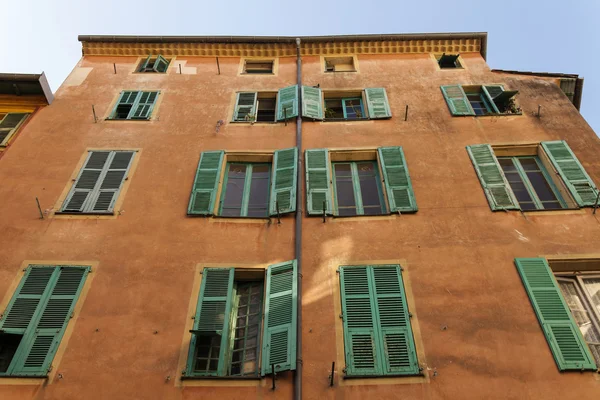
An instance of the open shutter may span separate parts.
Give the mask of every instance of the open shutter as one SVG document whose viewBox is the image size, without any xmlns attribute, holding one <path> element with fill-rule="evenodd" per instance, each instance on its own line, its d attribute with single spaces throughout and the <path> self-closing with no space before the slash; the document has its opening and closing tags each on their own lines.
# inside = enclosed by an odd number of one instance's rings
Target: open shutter
<svg viewBox="0 0 600 400">
<path fill-rule="evenodd" d="M 29 114 L 27 113 L 7 113 L 0 123 L 0 146 L 4 146 L 8 141 L 14 132 L 21 123 L 26 119 Z"/>
<path fill-rule="evenodd" d="M 142 92 L 138 95 L 138 99 L 136 103 L 132 108 L 133 114 L 130 113 L 130 119 L 149 119 L 153 108 L 156 101 L 158 97 L 159 91 L 152 91 L 150 92 Z"/>
<path fill-rule="evenodd" d="M 362 266 L 360 267 L 341 267 L 340 272 L 342 311 L 343 320 L 346 369 L 346 374 L 350 376 L 373 375 L 381 375 L 382 371 L 378 353 L 378 338 L 375 305 L 375 294 L 370 283 L 368 267 Z"/>
<path fill-rule="evenodd" d="M 305 162 L 307 194 L 307 210 L 309 215 L 322 215 L 325 202 L 325 211 L 327 215 L 332 215 L 332 197 L 330 187 L 331 177 L 330 168 L 329 153 L 327 149 L 313 149 L 305 151 Z"/>
<path fill-rule="evenodd" d="M 370 119 L 379 119 L 390 118 L 392 115 L 387 96 L 385 88 L 366 88 L 365 91 L 367 105 Z"/>
<path fill-rule="evenodd" d="M 116 201 L 118 197 L 123 184 L 125 180 L 134 156 L 134 152 L 128 151 L 117 151 L 111 153 L 101 178 L 101 182 L 94 196 L 93 201 L 88 212 L 112 212 Z"/>
<path fill-rule="evenodd" d="M 499 163 L 489 143 L 488 144 L 475 145 L 467 146 L 467 150 L 488 200 L 491 210 L 507 210 L 511 209 L 518 210 L 520 207 L 506 179 Z"/>
<path fill-rule="evenodd" d="M 551 270 L 546 260 L 542 258 L 516 258 L 515 263 L 543 331 L 553 354 L 555 360 L 560 371 L 571 370 L 593 370 L 597 368 L 593 358 L 581 335 L 579 328 L 575 322 L 555 280 Z"/>
<path fill-rule="evenodd" d="M 483 91 L 486 95 L 490 104 L 492 107 L 495 113 L 500 113 L 500 112 L 495 101 L 495 99 L 499 97 L 503 92 L 504 91 L 503 86 L 499 85 L 489 85 L 485 86 L 482 86 Z"/>
<path fill-rule="evenodd" d="M 153 68 L 154 72 L 164 73 L 166 72 L 168 67 L 169 63 L 165 58 L 160 55 L 158 55 L 154 63 Z"/>
<path fill-rule="evenodd" d="M 380 358 L 383 362 L 383 374 L 403 374 L 410 375 L 419 373 L 419 369 L 408 309 L 400 266 L 384 266 L 368 267 L 372 270 L 375 293 L 375 303 L 379 328 L 380 352 Z"/>
<path fill-rule="evenodd" d="M 282 263 L 271 265 L 267 268 L 266 285 L 265 314 L 263 331 L 262 360 L 261 375 L 270 374 L 274 365 L 276 372 L 296 369 L 297 299 L 297 270 L 296 259 Z"/>
<path fill-rule="evenodd" d="M 565 141 L 547 141 L 541 143 L 544 150 L 549 157 L 552 163 L 569 189 L 577 204 L 581 207 L 594 205 L 598 195 L 598 189 L 581 164 L 568 145 Z"/>
<path fill-rule="evenodd" d="M 187 365 L 187 375 L 194 375 L 196 347 L 197 338 L 200 336 L 220 336 L 220 355 L 217 370 L 207 373 L 203 371 L 203 375 L 217 375 L 222 376 L 226 375 L 227 366 L 225 360 L 226 349 L 229 348 L 229 339 L 230 317 L 232 305 L 234 274 L 234 268 L 204 268 L 201 288 L 194 320 L 194 332 L 191 339 Z"/>
<path fill-rule="evenodd" d="M 131 118 L 134 109 L 134 105 L 138 97 L 141 92 L 137 91 L 122 91 L 119 98 L 109 118 L 110 119 L 117 119 L 117 111 L 119 109 L 120 110 L 119 114 L 127 112 L 129 114 L 124 118 L 122 116 L 118 119 L 126 119 Z"/>
<path fill-rule="evenodd" d="M 449 85 L 445 86 L 441 86 L 441 89 L 452 115 L 475 115 L 475 114 L 462 87 L 459 85 Z"/>
<path fill-rule="evenodd" d="M 294 85 L 280 89 L 279 88 L 277 99 L 277 121 L 281 121 L 295 117 L 297 117 L 298 113 L 298 86 Z"/>
<path fill-rule="evenodd" d="M 412 212 L 417 211 L 417 207 L 413 189 L 406 162 L 405 156 L 401 147 L 382 147 L 378 149 L 379 158 L 384 178 L 387 195 L 391 212 Z"/>
<path fill-rule="evenodd" d="M 145 72 L 147 68 L 149 63 L 152 56 L 150 55 L 142 62 L 138 71 L 139 72 Z"/>
<path fill-rule="evenodd" d="M 254 121 L 256 118 L 256 110 L 257 92 L 241 92 L 237 94 L 235 111 L 234 116 L 234 121 Z"/>
<path fill-rule="evenodd" d="M 273 174 L 270 195 L 270 215 L 273 216 L 279 214 L 290 213 L 296 211 L 296 194 L 297 182 L 298 150 L 296 147 L 287 149 L 275 151 L 273 161 Z"/>
<path fill-rule="evenodd" d="M 224 151 L 210 151 L 201 153 L 200 160 L 194 182 L 188 209 L 188 214 L 209 215 L 213 214 L 216 198 L 216 194 L 218 187 L 224 155 Z"/>
<path fill-rule="evenodd" d="M 322 93 L 321 89 L 309 86 L 302 86 L 302 116 L 305 117 L 317 120 L 322 120 L 324 115 L 322 103 Z"/>
<path fill-rule="evenodd" d="M 111 154 L 109 151 L 90 151 L 87 159 L 75 182 L 63 204 L 61 212 L 84 212 L 90 209 L 90 205 L 94 204 L 98 194 L 98 183 L 102 175 Z"/>
</svg>

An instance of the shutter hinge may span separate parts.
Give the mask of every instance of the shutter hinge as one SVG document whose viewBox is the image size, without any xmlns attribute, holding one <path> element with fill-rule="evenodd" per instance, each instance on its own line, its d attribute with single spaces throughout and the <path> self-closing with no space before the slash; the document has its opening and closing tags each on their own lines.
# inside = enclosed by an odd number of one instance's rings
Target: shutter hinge
<svg viewBox="0 0 600 400">
<path fill-rule="evenodd" d="M 414 317 L 413 316 L 411 312 L 408 313 L 409 317 L 410 318 Z"/>
<path fill-rule="evenodd" d="M 191 316 L 191 319 L 194 320 L 195 320 L 195 316 Z"/>
<path fill-rule="evenodd" d="M 74 317 L 74 313 L 73 311 L 70 315 L 70 318 L 73 318 Z"/>
<path fill-rule="evenodd" d="M 123 179 L 126 181 L 130 178 L 128 176 Z"/>
<path fill-rule="evenodd" d="M 339 274 L 340 273 L 340 269 L 336 269 L 336 273 Z"/>
<path fill-rule="evenodd" d="M 342 371 L 345 375 L 347 372 L 347 366 L 345 366 L 342 370 Z"/>
<path fill-rule="evenodd" d="M 49 366 L 47 371 L 49 372 L 52 371 L 53 367 L 53 365 L 51 365 Z"/>
<path fill-rule="evenodd" d="M 181 373 L 182 376 L 186 376 L 186 370 L 183 370 Z"/>
<path fill-rule="evenodd" d="M 343 319 L 343 314 L 339 314 L 339 318 L 342 319 Z"/>
</svg>

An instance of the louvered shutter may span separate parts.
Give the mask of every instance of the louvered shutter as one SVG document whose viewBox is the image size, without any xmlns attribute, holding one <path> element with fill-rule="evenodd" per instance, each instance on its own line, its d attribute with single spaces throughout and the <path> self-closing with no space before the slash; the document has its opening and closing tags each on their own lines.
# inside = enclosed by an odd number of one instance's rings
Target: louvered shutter
<svg viewBox="0 0 600 400">
<path fill-rule="evenodd" d="M 224 155 L 224 151 L 210 151 L 201 153 L 200 161 L 198 167 L 192 190 L 191 196 L 188 208 L 188 214 L 209 215 L 213 214 L 216 198 L 216 194 L 218 187 Z"/>
<path fill-rule="evenodd" d="M 304 117 L 311 118 L 317 120 L 322 120 L 323 118 L 322 93 L 321 89 L 309 86 L 302 86 L 302 116 Z"/>
<path fill-rule="evenodd" d="M 414 193 L 405 157 L 401 147 L 378 147 L 379 159 L 383 173 L 387 195 L 391 212 L 412 212 L 417 211 L 417 207 Z"/>
<path fill-rule="evenodd" d="M 298 163 L 298 148 L 288 148 L 290 149 L 279 150 L 274 152 L 272 175 L 273 173 L 270 194 L 270 215 L 275 216 L 278 212 L 277 205 L 281 214 L 295 212 L 296 208 L 297 169 Z"/>
<path fill-rule="evenodd" d="M 366 100 L 370 119 L 379 119 L 390 118 L 392 115 L 388 100 L 387 95 L 385 88 L 366 88 L 365 91 Z"/>
<path fill-rule="evenodd" d="M 151 55 L 147 57 L 144 62 L 142 62 L 138 71 L 141 72 L 145 72 L 152 56 Z"/>
<path fill-rule="evenodd" d="M 153 68 L 154 72 L 164 73 L 167 71 L 169 63 L 165 58 L 160 55 L 158 55 L 154 63 Z"/>
<path fill-rule="evenodd" d="M 327 216 L 332 214 L 332 197 L 330 187 L 331 177 L 330 168 L 329 153 L 327 149 L 313 149 L 305 151 L 306 163 L 305 162 L 307 194 L 307 210 L 309 215 L 323 215 L 323 203 L 325 202 L 325 208 Z"/>
<path fill-rule="evenodd" d="M 265 308 L 261 359 L 262 359 L 261 375 L 271 374 L 273 364 L 276 372 L 296 369 L 297 301 L 297 270 L 296 259 L 282 263 L 271 265 L 267 268 L 266 283 Z"/>
<path fill-rule="evenodd" d="M 121 106 L 130 106 L 128 114 L 125 119 L 129 119 L 133 115 L 134 106 L 141 92 L 137 91 L 123 91 L 120 96 L 110 117 L 110 119 L 116 119 L 117 115 L 117 109 Z M 119 118 L 122 119 L 124 118 Z"/>
<path fill-rule="evenodd" d="M 112 212 L 116 201 L 125 180 L 134 156 L 134 152 L 128 151 L 113 151 L 110 155 L 103 172 L 100 185 L 97 187 L 95 196 L 88 212 Z"/>
<path fill-rule="evenodd" d="M 448 85 L 446 86 L 441 86 L 442 92 L 450 110 L 453 115 L 475 115 L 475 114 L 462 87 L 459 85 Z"/>
<path fill-rule="evenodd" d="M 207 374 L 221 376 L 226 375 L 227 367 L 225 357 L 226 351 L 230 347 L 229 340 L 230 318 L 232 307 L 234 272 L 234 268 L 204 268 L 201 288 L 194 320 L 194 332 L 191 339 L 187 365 L 187 371 L 188 375 L 193 375 L 195 360 L 195 348 L 198 335 L 206 335 L 211 336 L 216 335 L 221 336 L 220 343 L 220 354 L 217 371 Z M 207 375 L 206 371 L 202 374 Z"/>
<path fill-rule="evenodd" d="M 504 90 L 502 85 L 488 85 L 486 86 L 482 86 L 483 91 L 486 95 L 488 99 L 488 101 L 492 107 L 495 113 L 500 113 L 500 112 L 495 102 L 495 99 L 502 94 Z"/>
<path fill-rule="evenodd" d="M 383 362 L 383 374 L 400 374 L 413 375 L 419 373 L 419 369 L 406 298 L 404 291 L 401 268 L 397 266 L 377 266 L 369 268 L 372 272 L 375 291 L 375 305 L 378 323 L 380 344 L 379 349 L 381 354 L 380 358 Z"/>
<path fill-rule="evenodd" d="M 520 207 L 506 179 L 492 148 L 489 144 L 475 145 L 467 146 L 467 150 L 488 200 L 491 210 L 518 210 Z"/>
<path fill-rule="evenodd" d="M 103 173 L 111 152 L 109 151 L 90 151 L 87 159 L 63 205 L 61 212 L 85 212 L 85 210 L 89 210 L 94 201 L 97 196 L 97 189 L 98 183 Z"/>
<path fill-rule="evenodd" d="M 254 121 L 256 118 L 256 108 L 257 92 L 243 92 L 237 94 L 236 104 L 234 116 L 234 121 Z"/>
<path fill-rule="evenodd" d="M 575 322 L 555 280 L 551 270 L 546 260 L 542 258 L 516 258 L 515 263 L 543 331 L 553 354 L 555 360 L 560 371 L 571 370 L 596 370 L 596 365 L 588 348 L 581 335 L 579 328 Z"/>
<path fill-rule="evenodd" d="M 277 121 L 281 121 L 295 117 L 297 117 L 298 113 L 298 85 L 294 85 L 280 89 L 279 88 L 277 99 L 277 104 L 276 108 L 277 112 Z"/>
<path fill-rule="evenodd" d="M 360 267 L 341 267 L 340 272 L 342 311 L 343 320 L 346 369 L 346 375 L 382 375 L 381 362 L 378 353 L 378 336 L 374 293 L 370 283 L 368 267 L 362 266 Z"/>
<path fill-rule="evenodd" d="M 150 91 L 148 92 L 140 92 L 136 102 L 132 108 L 132 112 L 130 112 L 129 119 L 149 119 L 153 108 L 156 101 L 158 97 L 159 91 Z"/>
<path fill-rule="evenodd" d="M 29 114 L 27 113 L 7 113 L 0 123 L 0 146 L 6 145 L 8 141 L 18 126 L 26 119 Z"/>
<path fill-rule="evenodd" d="M 568 145 L 565 141 L 547 141 L 541 143 L 544 150 L 549 157 L 554 167 L 555 167 L 577 203 L 581 207 L 595 205 L 599 190 Z"/>
</svg>

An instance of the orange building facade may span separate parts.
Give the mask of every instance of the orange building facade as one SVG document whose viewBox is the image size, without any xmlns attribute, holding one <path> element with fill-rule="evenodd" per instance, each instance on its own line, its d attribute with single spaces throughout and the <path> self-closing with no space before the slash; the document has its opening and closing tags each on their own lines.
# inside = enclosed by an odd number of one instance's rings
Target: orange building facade
<svg viewBox="0 0 600 400">
<path fill-rule="evenodd" d="M 196 398 L 329 399 L 388 398 L 441 399 L 490 399 L 591 398 L 600 392 L 600 264 L 598 196 L 600 141 L 572 103 L 581 100 L 581 83 L 576 76 L 519 74 L 514 71 L 492 71 L 486 62 L 486 33 L 337 36 L 296 38 L 218 37 L 80 37 L 84 55 L 57 92 L 53 103 L 29 120 L 0 161 L 0 220 L 4 250 L 0 255 L 0 399 L 192 399 Z"/>
</svg>

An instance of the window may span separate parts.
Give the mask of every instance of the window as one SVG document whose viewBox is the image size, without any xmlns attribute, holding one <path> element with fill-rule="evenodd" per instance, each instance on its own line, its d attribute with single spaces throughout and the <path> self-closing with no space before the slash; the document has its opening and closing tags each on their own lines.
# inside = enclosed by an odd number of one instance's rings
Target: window
<svg viewBox="0 0 600 400">
<path fill-rule="evenodd" d="M 441 69 L 451 69 L 462 68 L 462 65 L 460 63 L 459 58 L 460 54 L 446 54 L 444 53 L 440 56 L 436 57 L 438 64 Z"/>
<path fill-rule="evenodd" d="M 244 73 L 251 74 L 272 74 L 273 70 L 274 60 L 266 60 L 246 59 L 244 63 Z"/>
<path fill-rule="evenodd" d="M 302 116 L 308 118 L 316 120 L 336 121 L 343 120 L 378 119 L 386 119 L 391 117 L 392 115 L 385 88 L 367 88 L 363 91 L 322 91 L 321 87 L 302 86 Z"/>
<path fill-rule="evenodd" d="M 467 150 L 492 210 L 548 210 L 594 206 L 598 198 L 598 189 L 566 142 L 562 141 L 551 141 L 533 145 L 493 146 L 487 144 L 467 146 Z M 515 152 L 522 155 L 514 156 Z"/>
<path fill-rule="evenodd" d="M 267 271 L 254 269 L 214 268 L 204 268 L 190 345 L 186 373 L 186 377 L 226 376 L 231 377 L 256 377 L 271 373 L 273 367 L 276 372 L 296 369 L 297 277 L 296 261 L 294 260 L 269 266 Z"/>
<path fill-rule="evenodd" d="M 356 72 L 355 61 L 354 57 L 351 56 L 347 57 L 324 57 L 325 72 Z"/>
<path fill-rule="evenodd" d="M 326 215 L 343 216 L 366 215 L 381 215 L 390 212 L 417 212 L 417 206 L 404 154 L 401 147 L 383 147 L 379 149 L 355 151 L 335 151 L 330 153 L 327 149 L 318 149 L 306 150 L 307 209 L 309 215 Z M 386 204 L 384 193 L 388 199 Z M 381 168 L 382 176 L 378 173 Z"/>
<path fill-rule="evenodd" d="M 104 214 L 113 212 L 115 203 L 129 171 L 135 152 L 131 151 L 89 151 L 85 163 L 61 207 L 60 213 Z"/>
<path fill-rule="evenodd" d="M 53 266 L 31 265 L 25 270 L 25 274 L 8 305 L 6 312 L 0 322 L 0 376 L 46 376 L 50 369 L 52 361 L 59 345 L 90 268 L 82 266 Z"/>
<path fill-rule="evenodd" d="M 350 98 L 325 98 L 325 115 L 326 119 L 344 119 L 349 120 L 366 118 L 363 107 L 362 98 L 358 97 Z"/>
<path fill-rule="evenodd" d="M 26 119 L 30 115 L 27 113 L 0 113 L 0 146 L 6 146 L 11 138 L 16 132 L 20 126 Z"/>
<path fill-rule="evenodd" d="M 221 210 L 220 215 L 237 217 L 241 216 L 246 217 L 268 217 L 269 195 L 269 183 L 271 172 L 271 164 L 243 163 L 228 163 L 226 167 L 226 178 L 223 191 L 221 198 Z"/>
<path fill-rule="evenodd" d="M 374 266 L 340 266 L 340 280 L 346 368 L 345 372 L 347 376 L 370 376 L 415 375 L 420 374 L 402 275 L 402 270 L 399 265 L 378 265 Z"/>
<path fill-rule="evenodd" d="M 513 91 L 505 90 L 502 85 L 460 86 L 462 85 L 450 85 L 448 86 L 442 86 L 441 89 L 452 115 L 457 116 L 470 116 L 497 115 L 521 114 L 521 109 L 516 102 L 515 97 L 519 91 Z"/>
<path fill-rule="evenodd" d="M 221 192 L 217 215 L 232 217 L 253 217 L 264 218 L 294 212 L 296 208 L 296 195 L 298 154 L 296 148 L 290 148 L 276 151 L 270 154 L 255 154 L 249 153 L 239 154 L 222 151 L 210 151 L 201 153 L 200 159 L 190 199 L 188 210 L 188 215 L 215 215 L 217 192 Z M 218 182 L 223 182 L 222 188 Z"/>
<path fill-rule="evenodd" d="M 233 122 L 270 122 L 283 121 L 295 118 L 298 114 L 298 92 L 297 85 L 292 86 L 280 89 L 277 93 L 273 92 L 238 92 L 236 96 L 236 102 L 233 117 Z"/>
<path fill-rule="evenodd" d="M 150 119 L 151 114 L 159 95 L 160 91 L 123 91 L 120 96 L 113 110 L 108 119 L 113 120 L 146 120 Z"/>
<path fill-rule="evenodd" d="M 545 335 L 557 365 L 560 371 L 568 371 L 597 370 L 597 364 L 600 360 L 600 321 L 598 311 L 600 283 L 599 274 L 593 274 L 581 276 L 560 277 L 556 279 L 547 260 L 543 258 L 516 258 L 515 263 L 542 329 Z"/>
<path fill-rule="evenodd" d="M 565 208 L 564 202 L 555 188 L 546 170 L 537 156 L 522 157 L 499 157 L 498 160 L 506 178 L 522 210 L 543 209 L 558 209 Z"/>
<path fill-rule="evenodd" d="M 149 56 L 141 62 L 138 68 L 138 72 L 163 73 L 167 72 L 170 61 L 166 59 L 160 55 L 155 57 L 153 56 Z"/>
</svg>

